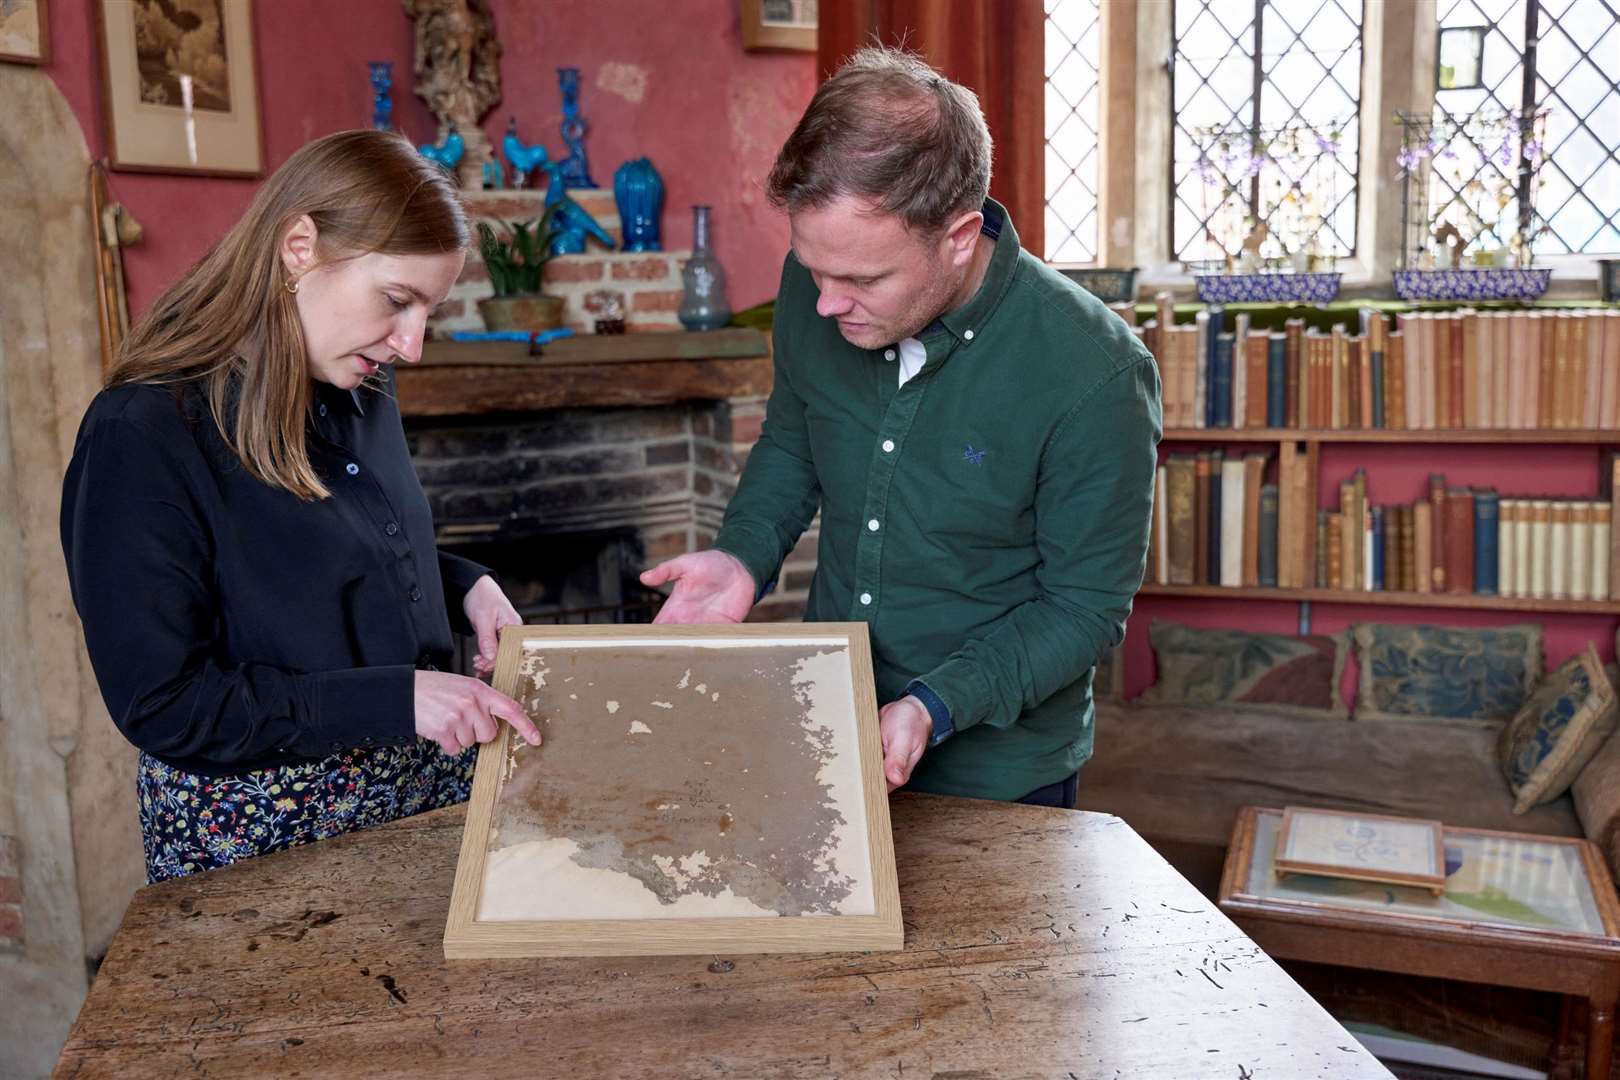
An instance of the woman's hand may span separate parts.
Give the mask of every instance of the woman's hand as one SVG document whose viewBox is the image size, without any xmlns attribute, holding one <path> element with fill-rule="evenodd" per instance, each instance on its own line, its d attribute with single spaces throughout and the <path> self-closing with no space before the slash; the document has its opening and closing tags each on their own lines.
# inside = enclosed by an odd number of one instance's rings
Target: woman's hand
<svg viewBox="0 0 1620 1080">
<path fill-rule="evenodd" d="M 539 745 L 541 738 L 537 728 L 517 702 L 475 678 L 443 672 L 418 670 L 415 674 L 415 730 L 418 735 L 438 742 L 444 753 L 453 755 L 468 747 L 494 740 L 498 733 L 498 722 L 505 719 L 530 745 Z"/>
<path fill-rule="evenodd" d="M 494 671 L 499 643 L 499 631 L 504 625 L 521 625 L 521 618 L 502 590 L 492 577 L 484 575 L 468 590 L 463 603 L 464 612 L 477 637 L 479 651 L 473 662 L 474 672 L 480 676 L 488 676 Z"/>
</svg>

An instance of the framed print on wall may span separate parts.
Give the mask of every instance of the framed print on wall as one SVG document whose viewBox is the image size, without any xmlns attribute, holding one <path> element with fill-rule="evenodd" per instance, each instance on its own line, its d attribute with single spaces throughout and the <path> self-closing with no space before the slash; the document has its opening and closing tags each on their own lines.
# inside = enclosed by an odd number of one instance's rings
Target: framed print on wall
<svg viewBox="0 0 1620 1080">
<path fill-rule="evenodd" d="M 817 0 L 739 0 L 740 6 L 742 36 L 744 48 L 751 51 L 772 50 L 815 51 L 817 47 Z"/>
<path fill-rule="evenodd" d="M 97 0 L 103 99 L 109 162 L 117 170 L 253 177 L 263 174 L 263 157 L 250 0 Z"/>
<path fill-rule="evenodd" d="M 0 0 L 0 61 L 34 64 L 48 64 L 50 57 L 47 0 Z"/>
<path fill-rule="evenodd" d="M 705 626 L 580 625 L 508 627 L 502 633 L 494 684 L 521 704 L 541 731 L 542 743 L 532 748 L 508 726 L 480 750 L 444 937 L 445 956 L 452 959 L 900 949 L 903 935 L 867 634 L 864 623 Z"/>
</svg>

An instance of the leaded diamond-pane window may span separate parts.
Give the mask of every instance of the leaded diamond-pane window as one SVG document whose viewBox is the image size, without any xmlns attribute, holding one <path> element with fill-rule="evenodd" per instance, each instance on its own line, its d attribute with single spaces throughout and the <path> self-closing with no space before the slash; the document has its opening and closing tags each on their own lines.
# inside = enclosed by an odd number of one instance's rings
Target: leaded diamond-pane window
<svg viewBox="0 0 1620 1080">
<path fill-rule="evenodd" d="M 1490 157 L 1493 147 L 1468 143 L 1442 150 L 1435 158 L 1429 188 L 1430 221 L 1450 220 L 1479 188 L 1500 189 L 1506 218 L 1530 233 L 1532 254 L 1620 253 L 1620 3 L 1615 0 L 1441 0 L 1441 29 L 1485 26 L 1479 89 L 1445 89 L 1443 71 L 1433 110 L 1436 124 L 1462 128 L 1470 115 L 1540 116 L 1537 138 L 1525 138 L 1506 159 L 1487 163 L 1476 175 L 1457 168 L 1456 162 Z"/>
<path fill-rule="evenodd" d="M 1098 242 L 1097 196 L 1098 186 L 1100 35 L 1099 0 L 1045 0 L 1045 258 L 1055 262 L 1089 263 L 1096 261 Z"/>
<path fill-rule="evenodd" d="M 1190 263 L 1224 261 L 1240 252 L 1247 240 L 1258 257 L 1277 262 L 1306 252 L 1329 257 L 1352 255 L 1356 236 L 1360 85 L 1362 76 L 1361 0 L 1175 0 L 1172 78 L 1172 256 Z"/>
</svg>

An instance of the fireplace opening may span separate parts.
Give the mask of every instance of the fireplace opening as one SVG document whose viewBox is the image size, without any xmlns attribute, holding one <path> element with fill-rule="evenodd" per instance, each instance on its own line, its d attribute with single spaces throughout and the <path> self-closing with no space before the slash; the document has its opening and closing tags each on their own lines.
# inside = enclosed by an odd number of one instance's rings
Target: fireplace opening
<svg viewBox="0 0 1620 1080">
<path fill-rule="evenodd" d="M 441 529 L 440 548 L 490 567 L 525 624 L 548 625 L 589 623 L 618 624 L 650 623 L 664 599 L 661 593 L 641 585 L 639 575 L 646 564 L 641 538 L 634 528 L 575 534 L 552 534 L 476 539 L 443 535 L 454 530 Z M 478 644 L 473 638 L 458 635 L 454 671 L 470 675 Z"/>
</svg>

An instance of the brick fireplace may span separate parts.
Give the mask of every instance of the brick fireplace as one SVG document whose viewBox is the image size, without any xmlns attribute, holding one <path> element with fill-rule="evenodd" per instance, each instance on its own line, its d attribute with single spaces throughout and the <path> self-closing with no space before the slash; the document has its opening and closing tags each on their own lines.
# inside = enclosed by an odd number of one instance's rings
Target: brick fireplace
<svg viewBox="0 0 1620 1080">
<path fill-rule="evenodd" d="M 672 236 L 663 236 L 665 251 L 635 253 L 603 250 L 591 239 L 586 253 L 552 258 L 545 267 L 543 292 L 565 298 L 564 323 L 579 332 L 590 332 L 592 321 L 584 307 L 584 296 L 597 289 L 610 289 L 623 295 L 628 332 L 682 331 L 676 315 L 682 295 L 681 265 L 691 252 L 671 245 Z M 484 329 L 476 302 L 493 294 L 487 271 L 474 251 L 449 297 L 436 312 L 432 325 L 440 332 Z M 506 224 L 538 218 L 543 211 L 544 188 L 537 190 L 467 191 L 463 193 L 473 217 Z M 568 194 L 621 244 L 623 236 L 612 191 L 601 189 L 574 189 Z M 679 215 L 666 213 L 666 222 L 673 222 Z"/>
<path fill-rule="evenodd" d="M 492 566 L 525 620 L 545 621 L 586 608 L 629 608 L 627 622 L 650 618 L 649 600 L 635 579 L 640 570 L 664 558 L 707 547 L 713 539 L 763 415 L 763 398 L 694 400 L 627 408 L 565 407 L 528 413 L 408 419 L 407 439 L 437 524 L 440 546 Z M 790 557 L 776 591 L 757 607 L 754 619 L 797 618 L 802 612 L 815 557 L 813 531 Z M 614 621 L 606 611 L 597 620 Z"/>
<path fill-rule="evenodd" d="M 599 621 L 647 619 L 657 604 L 634 579 L 647 565 L 711 545 L 750 448 L 758 438 L 769 388 L 768 356 L 702 358 L 687 343 L 706 340 L 683 332 L 675 316 L 681 294 L 679 265 L 690 252 L 608 253 L 591 241 L 587 253 L 555 257 L 547 264 L 544 291 L 566 298 L 564 321 L 582 335 L 590 333 L 583 299 L 592 289 L 609 288 L 624 294 L 627 329 L 634 334 L 669 333 L 669 359 L 624 363 L 544 357 L 529 364 L 519 351 L 515 356 L 461 346 L 453 364 L 442 341 L 454 330 L 482 330 L 475 302 L 492 293 L 487 274 L 475 254 L 429 326 L 435 336 L 420 367 L 400 371 L 400 396 L 411 451 L 433 510 L 441 546 L 492 566 L 524 618 L 543 622 L 588 608 Z M 755 608 L 754 619 L 799 618 L 814 568 L 814 529 L 789 558 L 775 591 Z M 506 222 L 535 218 L 542 212 L 544 191 L 467 192 L 473 217 Z M 617 239 L 621 226 L 610 191 L 577 188 L 570 194 Z"/>
</svg>

